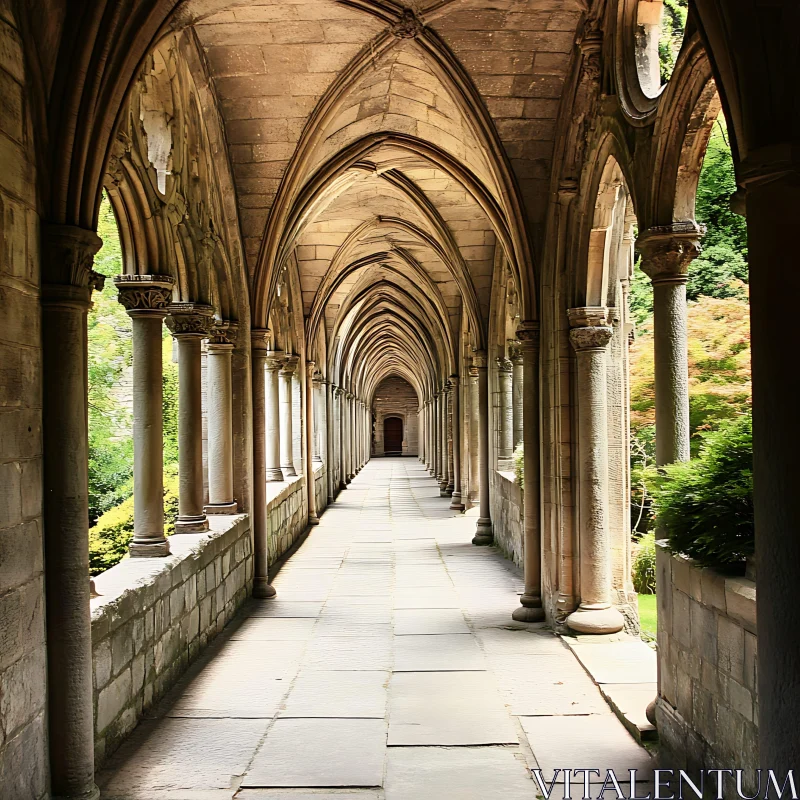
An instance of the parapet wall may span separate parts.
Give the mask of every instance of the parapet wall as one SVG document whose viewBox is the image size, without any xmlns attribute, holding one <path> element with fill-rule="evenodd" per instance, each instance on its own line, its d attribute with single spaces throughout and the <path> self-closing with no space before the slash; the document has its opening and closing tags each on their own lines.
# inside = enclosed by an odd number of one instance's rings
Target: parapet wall
<svg viewBox="0 0 800 800">
<path fill-rule="evenodd" d="M 490 475 L 491 486 L 490 497 L 490 505 L 495 542 L 502 552 L 518 566 L 522 567 L 523 559 L 524 492 L 515 481 L 513 473 L 491 470 Z"/>
<path fill-rule="evenodd" d="M 746 578 L 725 576 L 670 551 L 664 543 L 659 543 L 657 551 L 659 690 L 656 713 L 660 742 L 670 751 L 675 767 L 688 769 L 741 768 L 751 774 L 758 767 L 756 591 L 755 582 Z"/>
</svg>

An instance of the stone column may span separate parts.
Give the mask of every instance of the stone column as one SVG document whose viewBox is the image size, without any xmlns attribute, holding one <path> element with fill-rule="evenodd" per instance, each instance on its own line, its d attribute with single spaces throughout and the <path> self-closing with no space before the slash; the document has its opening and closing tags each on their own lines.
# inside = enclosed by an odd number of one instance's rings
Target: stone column
<svg viewBox="0 0 800 800">
<path fill-rule="evenodd" d="M 324 407 L 324 381 L 321 373 L 316 369 L 312 376 L 311 385 L 314 393 L 313 438 L 313 461 L 317 463 L 322 463 L 323 459 L 322 455 L 323 449 L 323 427 L 322 423 L 323 417 L 322 411 Z"/>
<path fill-rule="evenodd" d="M 207 415 L 208 437 L 208 482 L 209 502 L 205 507 L 206 514 L 235 514 L 238 509 L 234 496 L 232 386 L 232 354 L 238 330 L 237 323 L 225 321 L 214 326 L 207 347 L 207 394 L 208 406 Z"/>
<path fill-rule="evenodd" d="M 280 416 L 280 466 L 284 479 L 290 477 L 296 477 L 297 473 L 293 461 L 293 378 L 299 359 L 296 355 L 287 355 L 279 374 Z"/>
<path fill-rule="evenodd" d="M 315 417 L 314 398 L 314 390 L 313 386 L 315 371 L 315 361 L 306 361 L 306 383 L 305 388 L 306 410 L 306 433 L 305 440 L 306 450 L 305 463 L 308 512 L 308 525 L 319 525 L 319 519 L 317 511 L 314 466 L 316 460 L 313 453 L 315 437 L 314 422 Z"/>
<path fill-rule="evenodd" d="M 513 453 L 513 422 L 512 399 L 512 373 L 513 365 L 510 360 L 499 357 L 496 361 L 498 369 L 498 395 L 499 405 L 498 412 L 499 416 L 498 441 L 498 467 L 504 469 L 509 467 Z"/>
<path fill-rule="evenodd" d="M 512 363 L 512 410 L 513 430 L 512 453 L 523 442 L 524 436 L 523 410 L 524 398 L 524 360 L 519 341 L 510 342 L 509 353 L 509 359 Z"/>
<path fill-rule="evenodd" d="M 350 484 L 352 476 L 350 468 L 350 401 L 352 396 L 347 392 L 343 392 L 342 401 L 342 445 L 343 467 L 343 479 L 346 484 Z"/>
<path fill-rule="evenodd" d="M 70 800 L 97 800 L 99 793 L 94 782 L 94 738 L 88 534 L 87 343 L 87 314 L 93 289 L 102 289 L 104 278 L 92 270 L 93 257 L 103 243 L 93 231 L 70 226 L 47 225 L 42 228 L 42 274 L 43 478 L 43 518 L 44 524 L 47 645 L 47 675 L 50 778 L 53 795 Z M 15 696 L 22 698 L 33 689 L 8 686 L 7 702 L 13 710 Z"/>
<path fill-rule="evenodd" d="M 357 437 L 356 408 L 357 400 L 355 396 L 351 394 L 349 405 L 349 435 L 350 471 L 351 479 L 355 477 L 357 473 Z"/>
<path fill-rule="evenodd" d="M 478 374 L 478 406 L 479 448 L 479 517 L 475 536 L 471 542 L 476 545 L 491 545 L 494 541 L 490 507 L 489 480 L 489 411 L 488 368 L 487 357 L 485 351 L 476 351 L 473 362 Z"/>
<path fill-rule="evenodd" d="M 642 253 L 641 268 L 652 280 L 654 297 L 655 403 L 656 433 L 656 462 L 658 466 L 680 461 L 687 461 L 690 457 L 690 423 L 689 416 L 687 320 L 686 285 L 690 263 L 699 253 L 703 231 L 694 221 L 649 229 L 637 238 L 637 249 Z"/>
<path fill-rule="evenodd" d="M 267 426 L 267 382 L 265 378 L 268 362 L 275 355 L 268 350 L 269 329 L 252 329 L 251 334 L 252 362 L 252 370 L 253 456 L 253 495 L 252 516 L 254 567 L 253 596 L 260 599 L 267 599 L 276 596 L 276 590 L 269 582 L 267 506 L 266 488 L 267 476 L 267 446 L 269 442 Z"/>
<path fill-rule="evenodd" d="M 439 426 L 441 458 L 441 476 L 439 484 L 440 496 L 444 497 L 449 496 L 447 490 L 449 482 L 448 428 L 447 423 L 448 392 L 446 382 L 440 394 L 439 413 Z"/>
<path fill-rule="evenodd" d="M 539 322 L 527 321 L 520 324 L 517 330 L 519 345 L 518 355 L 524 373 L 519 380 L 520 385 L 524 381 L 525 391 L 521 399 L 523 404 L 524 498 L 524 533 L 523 548 L 525 588 L 520 600 L 521 605 L 511 614 L 514 620 L 527 623 L 538 622 L 545 618 L 541 595 L 541 550 L 540 461 L 539 390 Z"/>
<path fill-rule="evenodd" d="M 327 472 L 328 504 L 334 503 L 336 494 L 335 475 L 334 462 L 336 458 L 336 448 L 335 437 L 336 433 L 335 416 L 335 388 L 331 381 L 325 382 L 326 396 L 326 415 L 327 423 L 326 428 L 327 446 L 325 456 L 325 463 Z"/>
<path fill-rule="evenodd" d="M 579 608 L 565 619 L 570 628 L 581 633 L 604 634 L 617 632 L 623 628 L 624 618 L 611 602 L 611 563 L 608 521 L 608 436 L 606 370 L 606 348 L 612 336 L 612 329 L 607 325 L 606 308 L 575 308 L 568 311 L 571 326 L 570 337 L 577 359 L 580 539 L 580 582 L 581 602 Z"/>
<path fill-rule="evenodd" d="M 448 474 L 448 482 L 446 490 L 447 495 L 451 497 L 455 490 L 454 459 L 455 449 L 455 437 L 454 402 L 453 396 L 455 391 L 453 383 L 449 379 L 448 384 L 446 410 L 447 452 Z"/>
<path fill-rule="evenodd" d="M 163 489 L 162 326 L 171 297 L 174 280 L 170 276 L 150 275 L 121 275 L 114 278 L 119 294 L 119 300 L 132 318 L 133 340 L 133 426 L 134 452 L 134 537 L 129 549 L 132 556 L 163 556 L 169 554 L 169 545 L 164 533 Z"/>
<path fill-rule="evenodd" d="M 201 345 L 203 339 L 209 336 L 213 322 L 213 310 L 211 306 L 192 303 L 174 303 L 169 306 L 166 324 L 178 344 L 179 389 L 178 406 L 179 482 L 179 514 L 175 524 L 175 533 L 194 533 L 208 530 L 208 522 L 203 506 L 202 417 L 202 362 Z"/>
<path fill-rule="evenodd" d="M 339 489 L 345 489 L 347 484 L 346 471 L 346 459 L 345 448 L 346 444 L 345 427 L 345 410 L 344 406 L 345 402 L 344 391 L 338 387 L 336 388 L 337 408 L 337 432 L 338 452 L 337 456 L 339 465 Z"/>
<path fill-rule="evenodd" d="M 469 421 L 468 419 L 470 442 L 470 479 L 469 496 L 472 501 L 479 499 L 480 475 L 479 456 L 479 375 L 473 359 L 473 364 L 469 370 L 469 384 L 470 400 Z"/>
<path fill-rule="evenodd" d="M 283 365 L 284 355 L 283 351 L 267 351 L 264 357 L 266 374 L 265 393 L 265 431 L 266 435 L 265 450 L 265 480 L 269 482 L 283 482 L 284 476 L 281 467 L 281 439 L 280 390 L 280 371 Z"/>
<path fill-rule="evenodd" d="M 450 378 L 451 390 L 452 444 L 453 460 L 453 482 L 454 488 L 450 507 L 452 510 L 463 511 L 465 507 L 462 500 L 461 455 L 461 423 L 459 398 L 459 376 L 452 374 Z"/>
</svg>

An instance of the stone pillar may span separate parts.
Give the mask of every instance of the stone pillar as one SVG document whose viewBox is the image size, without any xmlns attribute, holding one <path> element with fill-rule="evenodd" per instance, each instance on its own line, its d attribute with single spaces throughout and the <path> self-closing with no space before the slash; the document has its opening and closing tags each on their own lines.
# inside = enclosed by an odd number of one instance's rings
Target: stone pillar
<svg viewBox="0 0 800 800">
<path fill-rule="evenodd" d="M 268 350 L 269 331 L 265 329 L 252 329 L 251 334 L 252 362 L 252 370 L 253 454 L 253 495 L 252 516 L 254 567 L 253 596 L 264 600 L 276 596 L 276 590 L 269 582 L 267 506 L 266 488 L 267 476 L 267 446 L 269 442 L 267 426 L 267 383 L 265 376 L 269 361 L 275 355 Z"/>
<path fill-rule="evenodd" d="M 313 461 L 317 463 L 322 463 L 323 459 L 322 455 L 323 449 L 323 427 L 322 423 L 323 417 L 322 411 L 324 407 L 324 381 L 321 373 L 317 370 L 314 370 L 310 384 L 314 393 L 313 437 Z"/>
<path fill-rule="evenodd" d="M 296 477 L 297 473 L 293 461 L 293 378 L 299 359 L 296 355 L 287 355 L 284 360 L 279 374 L 280 416 L 280 466 L 284 479 L 290 477 Z"/>
<path fill-rule="evenodd" d="M 134 452 L 134 537 L 129 549 L 132 556 L 163 556 L 169 554 L 169 545 L 164 533 L 163 491 L 162 326 L 171 297 L 174 280 L 170 276 L 150 275 L 121 275 L 114 278 L 119 294 L 119 300 L 132 318 L 133 340 L 133 426 Z"/>
<path fill-rule="evenodd" d="M 326 398 L 326 430 L 327 444 L 325 456 L 325 461 L 327 473 L 328 504 L 334 503 L 336 494 L 335 475 L 334 463 L 336 456 L 336 447 L 335 438 L 336 430 L 335 419 L 334 396 L 335 388 L 331 381 L 325 382 Z"/>
<path fill-rule="evenodd" d="M 470 479 L 469 496 L 472 501 L 479 500 L 480 474 L 479 457 L 479 375 L 473 359 L 473 364 L 469 370 L 469 383 L 470 401 L 469 418 L 468 422 L 470 442 Z"/>
<path fill-rule="evenodd" d="M 624 624 L 623 616 L 612 604 L 611 588 L 611 560 L 608 521 L 608 436 L 606 370 L 606 348 L 612 336 L 612 329 L 607 325 L 606 308 L 575 308 L 568 311 L 571 326 L 570 339 L 577 356 L 579 481 L 580 513 L 580 582 L 581 602 L 579 608 L 565 619 L 569 627 L 580 633 L 603 634 L 619 632 Z"/>
<path fill-rule="evenodd" d="M 208 522 L 203 505 L 202 416 L 202 362 L 201 345 L 203 339 L 209 336 L 213 322 L 213 310 L 211 306 L 192 303 L 174 303 L 169 306 L 166 324 L 178 344 L 179 389 L 178 406 L 179 480 L 179 514 L 175 526 L 175 533 L 194 533 L 208 530 Z"/>
<path fill-rule="evenodd" d="M 448 473 L 448 482 L 446 492 L 451 498 L 455 490 L 454 460 L 455 448 L 455 437 L 454 400 L 453 396 L 455 391 L 453 383 L 449 379 L 447 393 L 446 416 Z"/>
<path fill-rule="evenodd" d="M 700 240 L 704 232 L 694 221 L 648 229 L 637 239 L 637 249 L 642 253 L 641 268 L 652 280 L 654 296 L 655 402 L 656 434 L 656 462 L 658 466 L 680 461 L 687 461 L 690 457 L 690 425 L 689 414 L 687 320 L 686 285 L 690 263 L 700 252 Z"/>
<path fill-rule="evenodd" d="M 306 402 L 306 431 L 305 442 L 306 448 L 305 463 L 308 512 L 308 525 L 319 525 L 319 519 L 317 511 L 314 466 L 316 460 L 313 453 L 316 436 L 314 421 L 315 417 L 314 396 L 314 390 L 313 386 L 315 371 L 315 361 L 306 361 L 306 370 L 305 398 Z"/>
<path fill-rule="evenodd" d="M 509 468 L 513 453 L 513 422 L 512 399 L 512 372 L 513 366 L 510 360 L 503 358 L 497 358 L 496 362 L 498 369 L 498 398 L 499 402 L 498 415 L 498 467 L 503 468 Z"/>
<path fill-rule="evenodd" d="M 234 496 L 232 386 L 232 354 L 238 330 L 236 323 L 226 321 L 214 326 L 207 347 L 207 392 L 208 406 L 207 415 L 208 437 L 208 482 L 209 502 L 205 507 L 206 514 L 235 514 L 238 509 Z"/>
<path fill-rule="evenodd" d="M 349 412 L 351 395 L 343 390 L 341 402 L 342 404 L 342 452 L 343 474 L 343 480 L 345 484 L 351 483 L 350 462 L 350 416 Z"/>
<path fill-rule="evenodd" d="M 451 390 L 452 447 L 453 483 L 454 489 L 452 495 L 452 501 L 450 506 L 451 510 L 463 511 L 465 507 L 462 500 L 461 455 L 461 428 L 459 384 L 459 376 L 452 374 L 450 378 Z"/>
<path fill-rule="evenodd" d="M 42 231 L 43 442 L 43 520 L 44 524 L 47 645 L 47 676 L 50 778 L 53 795 L 70 800 L 96 800 L 100 796 L 94 781 L 94 745 L 91 630 L 88 539 L 87 318 L 92 290 L 102 288 L 104 277 L 92 271 L 93 257 L 103 243 L 93 231 L 70 226 L 46 225 Z M 7 700 L 13 710 L 15 693 L 22 697 L 30 690 L 22 686 L 8 689 Z"/>
<path fill-rule="evenodd" d="M 280 351 L 267 351 L 264 357 L 264 361 L 266 373 L 265 394 L 265 432 L 266 436 L 265 449 L 265 480 L 269 482 L 283 482 L 284 476 L 281 467 L 281 430 L 280 407 L 280 371 L 283 365 L 284 353 Z"/>
<path fill-rule="evenodd" d="M 473 361 L 478 373 L 478 416 L 479 438 L 479 517 L 475 536 L 471 542 L 476 545 L 491 545 L 493 541 L 493 531 L 490 507 L 489 480 L 489 411 L 488 368 L 487 357 L 485 351 L 476 351 Z"/>
<path fill-rule="evenodd" d="M 338 387 L 336 388 L 337 410 L 337 437 L 338 451 L 337 455 L 339 466 L 339 489 L 345 489 L 347 484 L 346 471 L 346 459 L 345 448 L 346 444 L 345 429 L 345 415 L 344 402 L 345 404 L 344 391 Z"/>
<path fill-rule="evenodd" d="M 349 443 L 350 465 L 350 475 L 351 479 L 355 477 L 357 473 L 357 437 L 356 408 L 357 400 L 355 396 L 351 394 L 349 400 Z"/>
<path fill-rule="evenodd" d="M 509 359 L 512 364 L 512 409 L 513 431 L 512 452 L 516 450 L 519 445 L 523 443 L 524 435 L 523 411 L 524 397 L 524 360 L 519 341 L 510 342 L 509 353 Z"/>
<path fill-rule="evenodd" d="M 440 496 L 444 497 L 449 496 L 447 490 L 449 482 L 449 467 L 447 417 L 448 393 L 446 382 L 440 394 L 439 413 L 439 426 L 441 458 L 441 475 L 439 484 L 440 492 Z"/>
<path fill-rule="evenodd" d="M 521 605 L 511 614 L 514 620 L 527 623 L 538 622 L 545 618 L 541 595 L 541 550 L 540 461 L 539 390 L 539 322 L 527 321 L 520 324 L 517 330 L 519 345 L 518 357 L 522 364 L 523 374 L 519 380 L 520 385 L 524 381 L 525 391 L 521 398 L 523 404 L 524 498 L 524 533 L 523 548 L 525 588 L 520 600 Z"/>
</svg>

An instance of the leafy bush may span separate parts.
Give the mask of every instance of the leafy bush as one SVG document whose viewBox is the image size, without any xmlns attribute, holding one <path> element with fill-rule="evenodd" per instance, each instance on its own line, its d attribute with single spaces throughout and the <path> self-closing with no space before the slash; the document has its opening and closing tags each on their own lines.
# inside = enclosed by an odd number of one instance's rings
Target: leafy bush
<svg viewBox="0 0 800 800">
<path fill-rule="evenodd" d="M 105 512 L 89 530 L 90 574 L 94 576 L 112 567 L 127 556 L 129 544 L 132 538 L 134 529 L 134 500 L 132 496 Z M 165 531 L 168 536 L 174 533 L 174 527 L 178 514 L 178 485 L 177 468 L 173 465 L 165 470 L 164 504 L 165 524 Z"/>
<path fill-rule="evenodd" d="M 747 413 L 734 420 L 721 423 L 720 428 L 704 435 L 698 457 L 689 462 L 671 465 L 653 475 L 650 490 L 654 498 L 658 525 L 665 530 L 671 549 L 684 554 L 705 565 L 715 567 L 739 564 L 754 552 L 754 530 L 752 458 L 752 417 Z"/>
<path fill-rule="evenodd" d="M 656 555 L 655 534 L 651 532 L 641 536 L 638 542 L 633 564 L 633 583 L 635 591 L 640 594 L 656 594 Z"/>
<path fill-rule="evenodd" d="M 513 456 L 515 479 L 516 484 L 520 487 L 524 489 L 524 456 L 523 445 L 521 442 L 515 450 Z"/>
</svg>

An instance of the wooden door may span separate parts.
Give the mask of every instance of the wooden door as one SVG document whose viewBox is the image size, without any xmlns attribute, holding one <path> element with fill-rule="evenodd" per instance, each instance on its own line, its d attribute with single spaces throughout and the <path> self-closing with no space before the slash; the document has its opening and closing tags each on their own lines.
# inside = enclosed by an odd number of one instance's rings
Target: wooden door
<svg viewBox="0 0 800 800">
<path fill-rule="evenodd" d="M 397 417 L 387 417 L 384 421 L 384 454 L 402 454 L 403 430 L 403 420 Z"/>
</svg>

